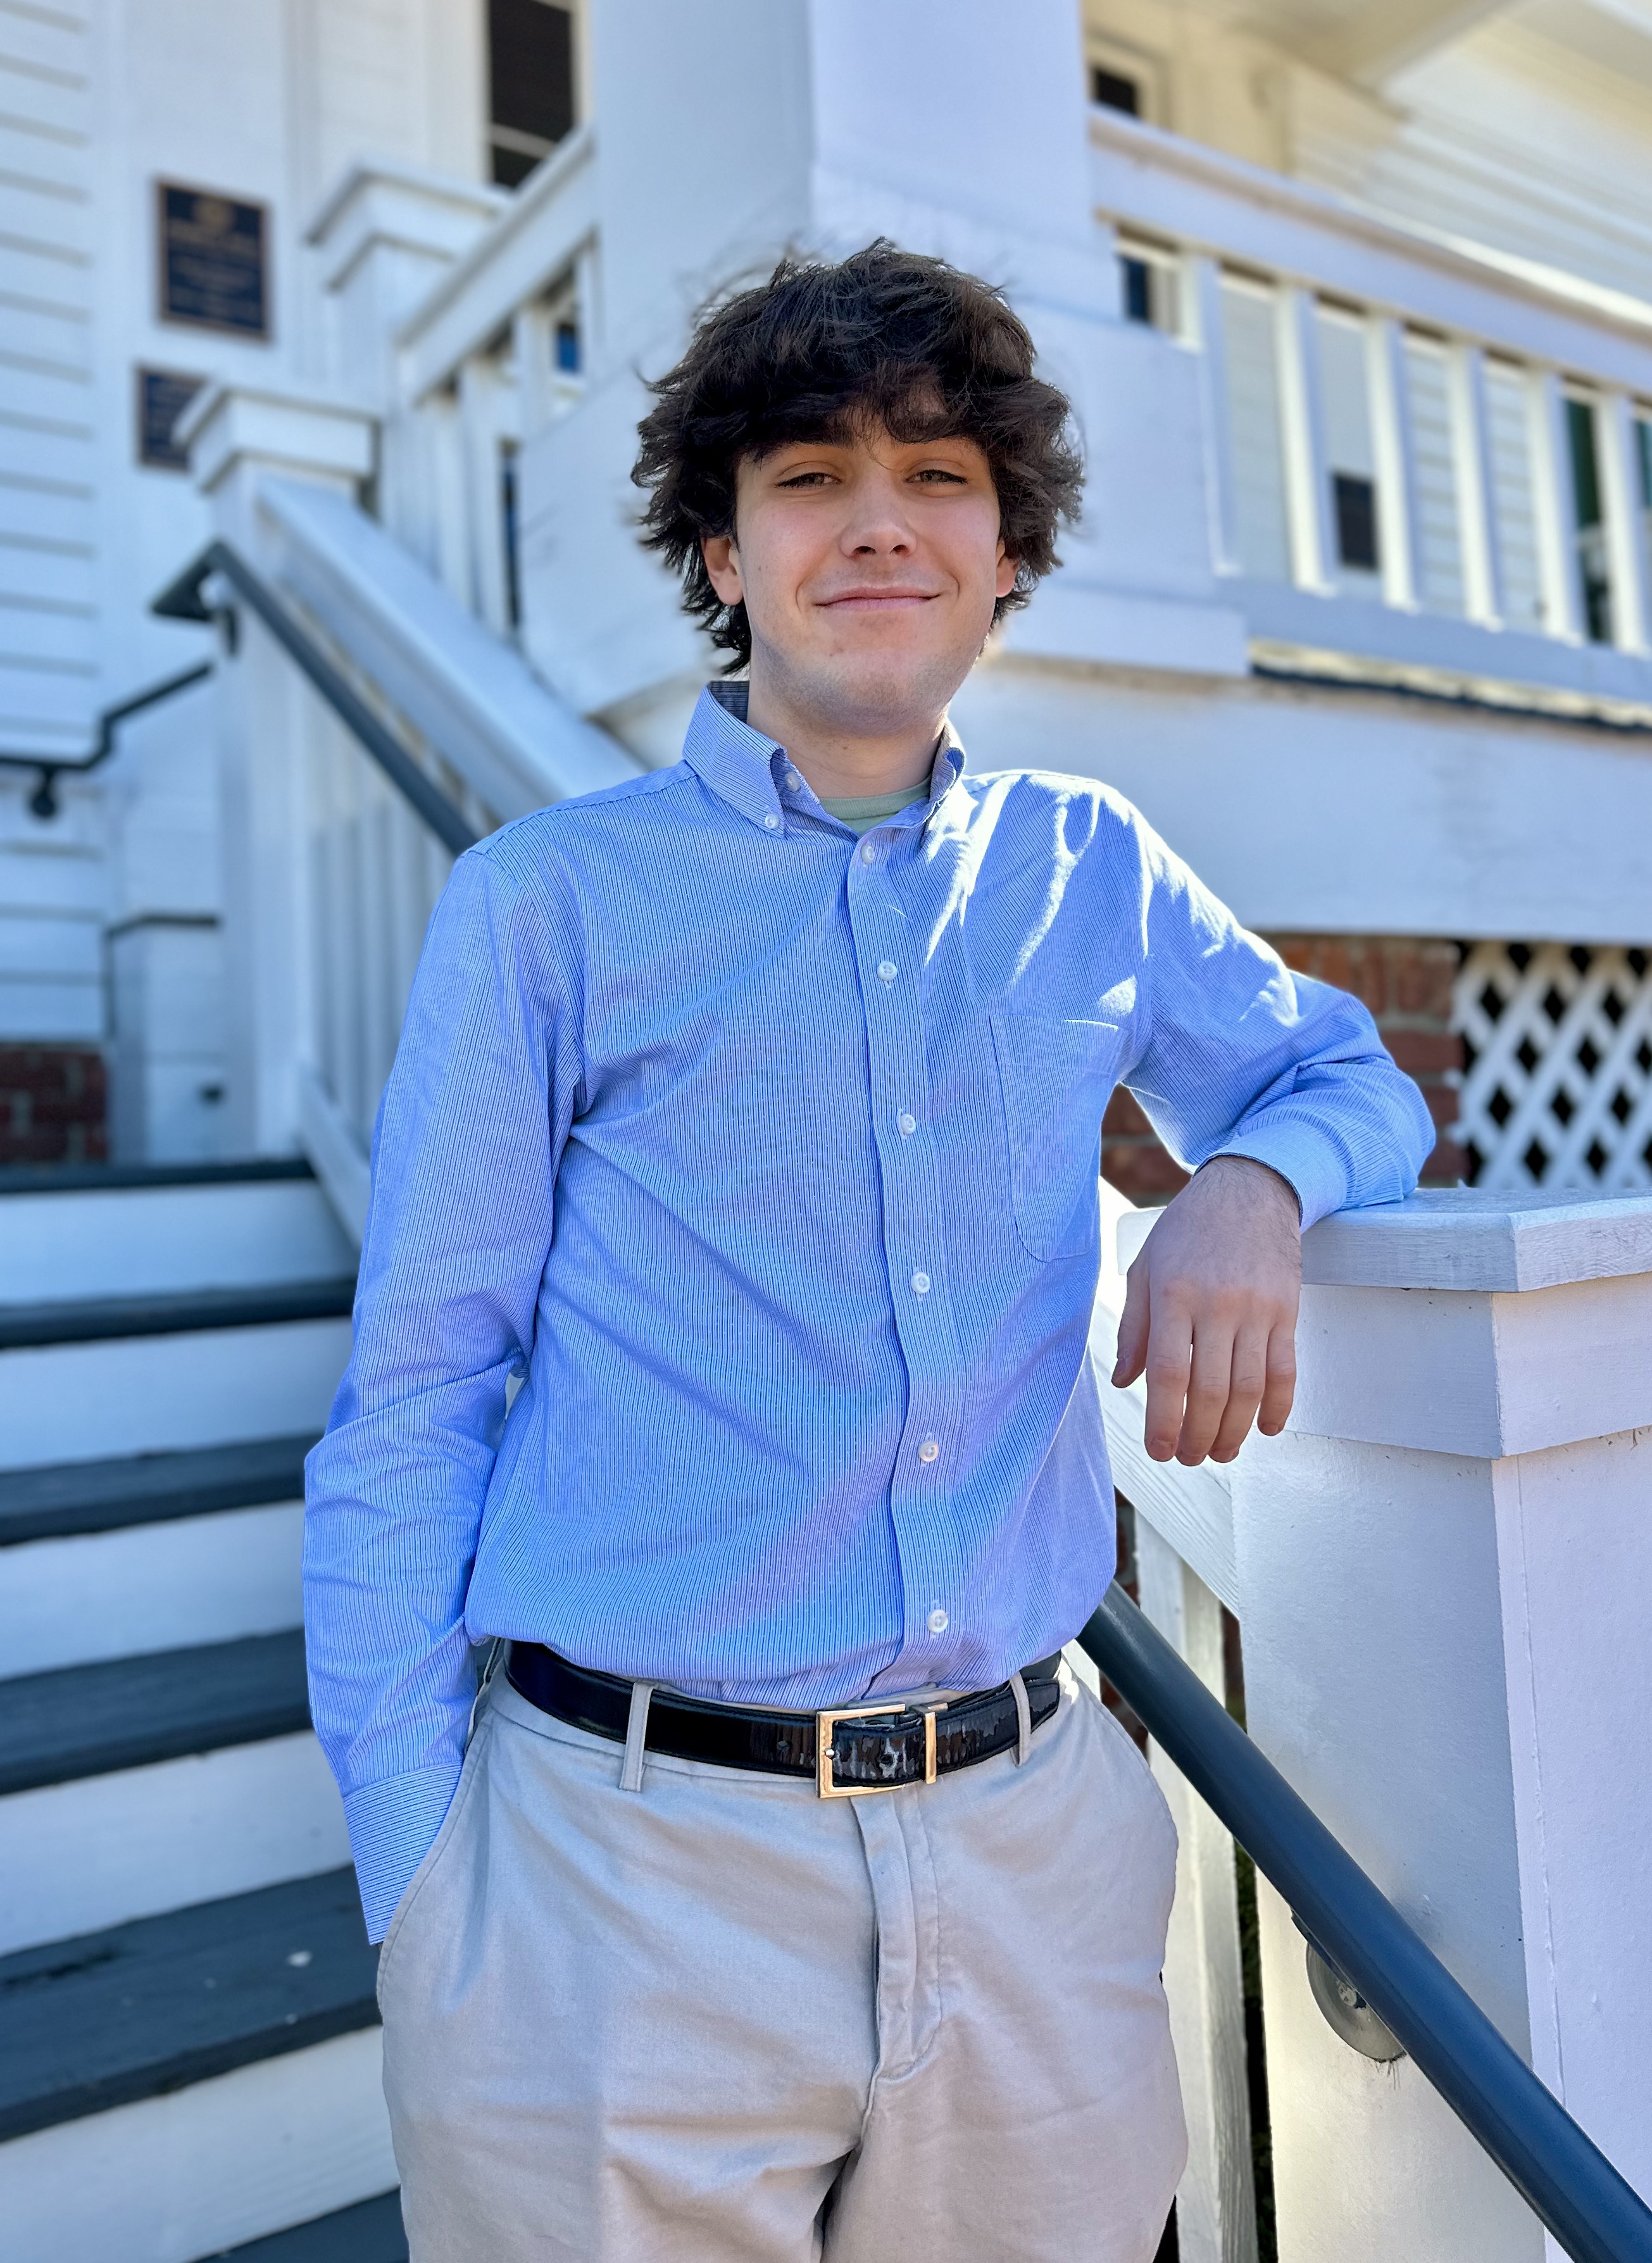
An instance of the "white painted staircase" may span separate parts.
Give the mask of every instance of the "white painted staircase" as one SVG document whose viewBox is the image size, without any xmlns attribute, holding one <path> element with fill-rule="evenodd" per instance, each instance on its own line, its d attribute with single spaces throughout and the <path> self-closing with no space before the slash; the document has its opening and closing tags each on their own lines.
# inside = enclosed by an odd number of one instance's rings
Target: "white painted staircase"
<svg viewBox="0 0 1652 2263">
<path fill-rule="evenodd" d="M 374 1964 L 360 1917 L 338 1797 L 307 1722 L 299 1587 L 303 1453 L 320 1431 L 348 1352 L 354 1254 L 306 1165 L 265 1162 L 212 1168 L 0 1174 L 0 2252 L 9 2263 L 191 2263 L 233 2252 L 247 2263 L 400 2263 L 405 2257 L 379 2076 Z"/>
</svg>

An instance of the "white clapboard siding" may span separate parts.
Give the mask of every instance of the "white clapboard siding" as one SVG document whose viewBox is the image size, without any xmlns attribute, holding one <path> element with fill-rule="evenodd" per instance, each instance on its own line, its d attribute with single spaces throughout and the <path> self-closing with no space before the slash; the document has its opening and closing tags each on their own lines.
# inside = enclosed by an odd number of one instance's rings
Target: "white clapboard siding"
<svg viewBox="0 0 1652 2263">
<path fill-rule="evenodd" d="M 0 1955 L 341 1867 L 350 1859 L 342 1801 L 314 1735 L 306 1732 L 16 1793 L 0 1800 Z"/>
<path fill-rule="evenodd" d="M 0 292 L 6 312 L 0 331 L 0 734 L 8 744 L 74 751 L 83 740 L 97 699 L 97 560 L 90 524 L 96 464 L 90 325 L 93 279 L 88 138 L 90 59 L 87 11 L 76 0 L 54 0 L 51 7 L 10 7 L 0 13 L 0 110 L 6 126 L 0 157 Z"/>
<path fill-rule="evenodd" d="M 1404 366 L 1413 443 L 1422 599 L 1429 610 L 1452 614 L 1463 613 L 1465 599 L 1447 364 L 1444 350 L 1432 340 L 1407 332 L 1404 346 Z"/>
<path fill-rule="evenodd" d="M 1526 372 L 1508 364 L 1488 359 L 1485 367 L 1487 434 L 1491 471 L 1493 517 L 1501 569 L 1504 618 L 1511 628 L 1540 632 L 1544 625 L 1542 577 L 1532 435 L 1531 387 Z"/>
<path fill-rule="evenodd" d="M 302 1502 L 292 1500 L 0 1548 L 0 1672 L 14 1676 L 279 1631 L 301 1623 Z"/>
<path fill-rule="evenodd" d="M 0 2224 L 5 2225 L 6 2253 L 28 2263 L 188 2263 L 388 2190 L 398 2181 L 380 2080 L 381 2033 L 372 2028 L 181 2089 L 0 2144 Z"/>
<path fill-rule="evenodd" d="M 356 1257 L 317 1182 L 310 1179 L 16 1194 L 5 1197 L 0 1252 L 0 1305 L 167 1293 L 342 1276 L 355 1271 Z"/>
<path fill-rule="evenodd" d="M 1242 571 L 1257 578 L 1288 581 L 1292 571 L 1287 503 L 1273 293 L 1237 278 L 1223 276 L 1222 298 L 1237 544 Z"/>
<path fill-rule="evenodd" d="M 0 1431 L 7 1465 L 16 1468 L 183 1449 L 321 1430 L 350 1352 L 350 1321 L 337 1319 L 16 1349 L 0 1353 Z"/>
</svg>

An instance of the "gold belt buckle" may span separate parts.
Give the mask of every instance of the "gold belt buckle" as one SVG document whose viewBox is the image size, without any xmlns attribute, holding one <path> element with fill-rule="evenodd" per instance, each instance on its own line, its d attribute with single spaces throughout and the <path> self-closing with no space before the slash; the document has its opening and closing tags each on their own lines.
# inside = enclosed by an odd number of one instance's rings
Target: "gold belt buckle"
<svg viewBox="0 0 1652 2263">
<path fill-rule="evenodd" d="M 894 1791 L 909 1786 L 898 1783 L 836 1785 L 834 1778 L 833 1730 L 838 1723 L 904 1712 L 913 1709 L 903 1703 L 876 1705 L 855 1705 L 817 1711 L 817 1790 L 821 1798 L 857 1797 Z M 923 1710 L 925 1756 L 924 1783 L 934 1784 L 937 1772 L 936 1708 Z"/>
</svg>

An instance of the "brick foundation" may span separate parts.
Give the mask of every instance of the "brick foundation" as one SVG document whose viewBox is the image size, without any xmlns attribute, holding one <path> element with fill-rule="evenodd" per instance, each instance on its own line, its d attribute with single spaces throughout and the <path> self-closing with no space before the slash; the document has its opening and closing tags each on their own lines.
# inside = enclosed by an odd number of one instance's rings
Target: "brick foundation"
<svg viewBox="0 0 1652 2263">
<path fill-rule="evenodd" d="M 1465 1174 L 1467 1159 L 1446 1132 L 1457 1117 L 1458 1099 L 1452 1074 L 1462 1068 L 1462 1040 L 1452 1029 L 1452 991 L 1461 957 L 1457 944 L 1442 940 L 1390 937 L 1276 935 L 1267 938 L 1291 968 L 1351 992 L 1367 1005 L 1396 1061 L 1418 1083 L 1437 1127 L 1437 1144 L 1422 1173 L 1424 1184 L 1455 1184 Z M 1186 1175 L 1161 1146 L 1138 1104 L 1122 1089 L 1114 1095 L 1103 1123 L 1102 1170 L 1107 1181 L 1136 1203 L 1163 1202 L 1186 1183 Z"/>
<path fill-rule="evenodd" d="M 106 1160 L 106 1085 L 104 1062 L 98 1052 L 83 1048 L 0 1045 L 0 1167 L 24 1164 Z"/>
</svg>

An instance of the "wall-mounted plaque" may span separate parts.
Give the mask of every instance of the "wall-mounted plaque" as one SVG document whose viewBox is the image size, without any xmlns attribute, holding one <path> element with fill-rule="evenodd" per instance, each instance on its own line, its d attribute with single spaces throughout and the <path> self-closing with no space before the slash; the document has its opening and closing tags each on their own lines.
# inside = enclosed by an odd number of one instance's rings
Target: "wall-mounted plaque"
<svg viewBox="0 0 1652 2263">
<path fill-rule="evenodd" d="M 260 339 L 269 337 L 268 213 L 264 206 L 162 181 L 157 185 L 161 318 Z"/>
<path fill-rule="evenodd" d="M 188 471 L 188 452 L 178 446 L 173 436 L 177 422 L 206 380 L 197 374 L 141 366 L 136 371 L 138 459 L 143 465 L 176 471 Z"/>
</svg>

